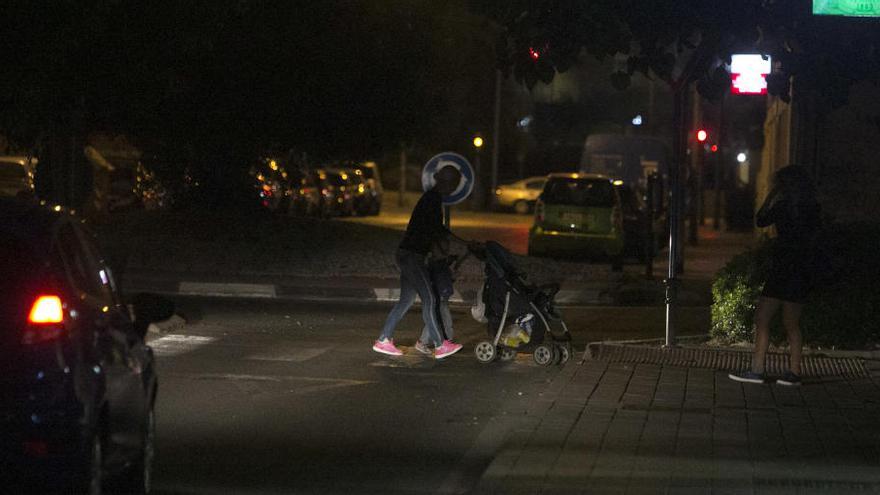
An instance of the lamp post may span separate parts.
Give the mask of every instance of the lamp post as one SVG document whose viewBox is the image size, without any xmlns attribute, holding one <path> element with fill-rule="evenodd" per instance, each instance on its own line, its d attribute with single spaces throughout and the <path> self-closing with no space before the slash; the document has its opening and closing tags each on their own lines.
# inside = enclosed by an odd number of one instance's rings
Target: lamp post
<svg viewBox="0 0 880 495">
<path fill-rule="evenodd" d="M 475 149 L 474 168 L 474 180 L 473 201 L 472 205 L 475 210 L 482 210 L 484 206 L 484 201 L 485 197 L 483 189 L 483 183 L 481 160 L 481 150 L 485 140 L 479 135 L 477 135 L 472 138 L 472 143 Z"/>
</svg>

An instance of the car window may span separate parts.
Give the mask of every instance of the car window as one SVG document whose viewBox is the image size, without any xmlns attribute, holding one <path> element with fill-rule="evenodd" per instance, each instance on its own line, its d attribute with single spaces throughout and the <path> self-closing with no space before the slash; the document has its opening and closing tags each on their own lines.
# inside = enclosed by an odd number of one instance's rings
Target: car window
<svg viewBox="0 0 880 495">
<path fill-rule="evenodd" d="M 614 207 L 614 194 L 613 187 L 608 180 L 589 180 L 570 178 L 551 179 L 546 185 L 544 192 L 544 202 L 548 204 L 565 205 L 584 207 Z"/>
<path fill-rule="evenodd" d="M 17 163 L 11 162 L 0 162 L 0 180 L 7 181 L 22 181 L 27 178 L 27 174 L 23 166 Z"/>
<path fill-rule="evenodd" d="M 109 282 L 102 280 L 99 264 L 84 246 L 71 225 L 65 224 L 58 229 L 55 239 L 54 249 L 59 253 L 64 265 L 70 283 L 79 290 L 89 295 L 106 301 L 110 297 Z"/>
<path fill-rule="evenodd" d="M 531 181 L 526 183 L 526 188 L 529 189 L 539 190 L 543 188 L 546 182 L 545 180 L 537 180 L 535 181 Z"/>
</svg>

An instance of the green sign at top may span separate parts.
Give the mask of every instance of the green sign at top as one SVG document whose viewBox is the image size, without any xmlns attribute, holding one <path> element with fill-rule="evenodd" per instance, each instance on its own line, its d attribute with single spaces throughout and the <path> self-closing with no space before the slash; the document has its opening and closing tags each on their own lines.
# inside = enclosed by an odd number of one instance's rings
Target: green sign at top
<svg viewBox="0 0 880 495">
<path fill-rule="evenodd" d="M 830 15 L 854 17 L 880 17 L 880 0 L 813 0 L 813 6 L 812 13 L 818 15 Z"/>
</svg>

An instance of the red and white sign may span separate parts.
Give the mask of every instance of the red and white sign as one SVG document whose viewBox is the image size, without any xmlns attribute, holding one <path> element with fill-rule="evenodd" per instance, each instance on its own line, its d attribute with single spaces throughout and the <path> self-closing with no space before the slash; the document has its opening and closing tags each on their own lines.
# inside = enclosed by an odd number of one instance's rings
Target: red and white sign
<svg viewBox="0 0 880 495">
<path fill-rule="evenodd" d="M 766 76 L 770 74 L 772 65 L 770 57 L 758 54 L 733 54 L 730 69 L 732 80 L 732 93 L 737 94 L 753 94 L 760 95 L 767 94 L 767 85 Z"/>
</svg>

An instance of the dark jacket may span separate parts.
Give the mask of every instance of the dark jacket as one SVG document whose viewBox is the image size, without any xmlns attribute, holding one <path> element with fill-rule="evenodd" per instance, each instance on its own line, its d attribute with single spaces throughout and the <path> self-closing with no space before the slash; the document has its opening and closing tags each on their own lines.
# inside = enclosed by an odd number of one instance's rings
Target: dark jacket
<svg viewBox="0 0 880 495">
<path fill-rule="evenodd" d="M 440 193 L 432 189 L 423 194 L 414 208 L 405 233 L 399 247 L 405 250 L 427 256 L 433 245 L 450 233 L 443 223 L 442 199 Z"/>
</svg>

